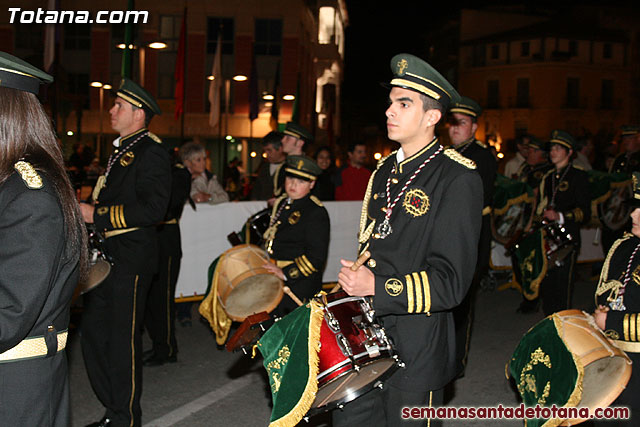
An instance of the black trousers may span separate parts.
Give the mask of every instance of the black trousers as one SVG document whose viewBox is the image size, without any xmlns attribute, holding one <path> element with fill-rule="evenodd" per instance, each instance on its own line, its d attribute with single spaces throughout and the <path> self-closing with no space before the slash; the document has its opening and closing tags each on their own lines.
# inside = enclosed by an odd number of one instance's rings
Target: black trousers
<svg viewBox="0 0 640 427">
<path fill-rule="evenodd" d="M 571 305 L 572 287 L 574 275 L 574 268 L 578 252 L 574 250 L 564 258 L 564 262 L 562 266 L 549 269 L 545 277 L 541 283 L 540 294 L 544 316 L 548 316 L 555 312 L 568 309 Z"/>
<path fill-rule="evenodd" d="M 443 389 L 433 391 L 409 392 L 386 385 L 383 389 L 375 389 L 347 404 L 342 410 L 337 409 L 332 412 L 333 427 L 345 427 L 362 426 L 371 427 L 420 426 L 438 427 L 442 425 L 442 420 L 414 420 L 402 418 L 402 407 L 440 407 L 443 403 Z"/>
<path fill-rule="evenodd" d="M 106 409 L 106 416 L 110 418 L 114 427 L 125 426 L 141 426 L 140 398 L 142 393 L 142 355 L 141 328 L 139 324 L 143 321 L 144 307 L 151 279 L 151 274 L 136 275 L 124 272 L 116 265 L 105 282 L 85 295 L 85 309 L 83 313 L 81 344 L 86 369 L 92 387 L 97 397 Z"/>
<path fill-rule="evenodd" d="M 153 351 L 160 360 L 177 355 L 178 350 L 175 332 L 175 291 L 179 273 L 181 258 L 179 225 L 164 225 L 159 232 L 159 254 L 158 273 L 154 276 L 149 291 L 145 311 L 144 324 L 153 344 Z"/>
</svg>

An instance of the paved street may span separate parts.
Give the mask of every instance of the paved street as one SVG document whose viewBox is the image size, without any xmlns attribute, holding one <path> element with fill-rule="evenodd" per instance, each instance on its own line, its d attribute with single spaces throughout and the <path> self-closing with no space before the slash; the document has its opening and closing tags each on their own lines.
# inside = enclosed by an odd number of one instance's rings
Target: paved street
<svg viewBox="0 0 640 427">
<path fill-rule="evenodd" d="M 267 426 L 270 413 L 270 398 L 261 358 L 251 359 L 240 354 L 231 354 L 218 348 L 208 326 L 198 321 L 194 306 L 194 321 L 191 327 L 178 327 L 178 339 L 180 350 L 178 363 L 144 369 L 144 392 L 142 397 L 143 423 L 147 426 Z M 524 333 L 543 317 L 540 312 L 528 315 L 516 314 L 515 310 L 521 299 L 520 294 L 513 290 L 486 290 L 478 294 L 476 318 L 466 376 L 455 383 L 455 388 L 448 393 L 449 406 L 494 406 L 499 403 L 510 406 L 518 405 L 517 397 L 505 375 L 505 364 Z M 78 427 L 101 418 L 104 412 L 90 387 L 82 359 L 78 336 L 76 332 L 71 338 L 69 348 L 73 426 Z M 591 264 L 579 266 L 573 307 L 587 310 L 591 309 L 596 281 L 589 279 L 591 268 Z M 446 421 L 445 426 L 486 426 L 488 421 Z M 315 426 L 331 425 L 326 416 L 318 416 L 309 424 Z M 522 426 L 522 421 L 494 421 L 499 426 Z"/>
</svg>

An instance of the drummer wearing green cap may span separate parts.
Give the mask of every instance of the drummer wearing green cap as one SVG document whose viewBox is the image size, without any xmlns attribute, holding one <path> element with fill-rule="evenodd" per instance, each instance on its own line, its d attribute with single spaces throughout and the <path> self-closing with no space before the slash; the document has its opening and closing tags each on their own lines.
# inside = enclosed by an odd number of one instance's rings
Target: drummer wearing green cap
<svg viewBox="0 0 640 427">
<path fill-rule="evenodd" d="M 146 298 L 153 276 L 157 271 L 158 254 L 156 225 L 164 220 L 170 196 L 171 182 L 171 170 L 169 157 L 159 138 L 146 129 L 152 117 L 162 113 L 152 95 L 133 81 L 123 78 L 117 91 L 114 105 L 110 110 L 112 128 L 121 135 L 114 142 L 115 149 L 109 159 L 105 174 L 99 178 L 93 193 L 94 205 L 81 204 L 86 223 L 95 223 L 96 229 L 105 235 L 105 251 L 113 258 L 114 264 L 109 276 L 102 284 L 85 294 L 81 342 L 87 373 L 93 389 L 101 403 L 106 408 L 104 417 L 90 426 L 141 425 L 142 359 L 141 327 L 144 317 Z"/>
<path fill-rule="evenodd" d="M 591 199 L 589 189 L 588 174 L 583 170 L 579 169 L 573 165 L 574 152 L 576 143 L 574 137 L 568 132 L 561 130 L 555 130 L 551 132 L 550 142 L 550 159 L 554 167 L 544 175 L 539 187 L 536 212 L 538 218 L 548 222 L 556 222 L 563 226 L 571 236 L 574 246 L 570 253 L 557 265 L 549 265 L 546 276 L 541 282 L 539 291 L 545 316 L 571 307 L 571 289 L 573 281 L 574 267 L 580 245 L 580 228 L 591 219 Z"/>
<path fill-rule="evenodd" d="M 388 138 L 400 144 L 400 148 L 381 160 L 371 178 L 363 203 L 359 236 L 359 254 L 369 251 L 371 258 L 356 271 L 351 271 L 352 261 L 340 260 L 343 266 L 338 277 L 339 283 L 348 294 L 355 296 L 372 296 L 374 309 L 404 365 L 392 374 L 381 389 L 377 388 L 333 412 L 333 426 L 402 426 L 401 407 L 441 406 L 443 402 L 443 389 L 456 375 L 455 359 L 456 347 L 452 309 L 461 303 L 471 284 L 477 253 L 482 217 L 483 197 L 482 182 L 474 163 L 452 149 L 445 150 L 434 131 L 450 104 L 460 100 L 456 90 L 434 69 L 424 61 L 410 54 L 400 54 L 392 58 L 389 103 L 386 116 Z M 441 425 L 440 420 L 429 420 L 432 426 Z"/>
<path fill-rule="evenodd" d="M 277 199 L 273 206 L 269 227 L 265 233 L 265 249 L 276 261 L 276 265 L 266 263 L 264 267 L 279 277 L 300 300 L 307 300 L 320 291 L 322 286 L 322 275 L 327 260 L 330 231 L 330 223 L 328 214 L 321 201 L 310 193 L 322 171 L 315 161 L 303 155 L 289 155 L 284 164 L 285 181 L 284 186 L 285 194 Z M 297 306 L 290 297 L 285 295 L 275 313 L 282 316 L 293 310 Z"/>
<path fill-rule="evenodd" d="M 41 84 L 53 82 L 52 77 L 18 58 L 0 51 L 0 117 L 2 122 L 0 136 L 0 393 L 0 423 L 4 426 L 70 426 L 69 384 L 66 351 L 71 299 L 80 276 L 86 276 L 87 254 L 86 231 L 73 189 L 65 170 L 62 154 L 49 118 L 37 97 Z"/>
</svg>

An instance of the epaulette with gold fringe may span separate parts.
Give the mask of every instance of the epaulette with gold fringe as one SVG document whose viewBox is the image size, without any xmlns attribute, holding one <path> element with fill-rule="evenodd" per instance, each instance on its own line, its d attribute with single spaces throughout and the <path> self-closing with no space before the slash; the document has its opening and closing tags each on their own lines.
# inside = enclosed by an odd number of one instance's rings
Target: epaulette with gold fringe
<svg viewBox="0 0 640 427">
<path fill-rule="evenodd" d="M 40 176 L 35 169 L 30 163 L 21 160 L 15 163 L 14 167 L 20 174 L 22 179 L 26 185 L 30 189 L 39 189 L 43 187 L 43 182 Z"/>
<path fill-rule="evenodd" d="M 311 195 L 310 198 L 314 203 L 321 207 L 323 207 L 323 203 L 316 197 L 317 196 Z"/>
<path fill-rule="evenodd" d="M 465 157 L 452 148 L 447 148 L 444 152 L 449 158 L 457 162 L 470 169 L 476 169 L 476 165 L 474 161 Z"/>
<path fill-rule="evenodd" d="M 148 136 L 154 141 L 159 144 L 163 142 L 162 141 L 158 136 L 151 132 L 148 132 Z"/>
</svg>

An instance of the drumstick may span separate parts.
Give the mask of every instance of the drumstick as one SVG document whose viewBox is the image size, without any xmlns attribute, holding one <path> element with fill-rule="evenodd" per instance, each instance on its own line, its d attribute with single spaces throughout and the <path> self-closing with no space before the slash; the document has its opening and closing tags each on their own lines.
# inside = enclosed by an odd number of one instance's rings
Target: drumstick
<svg viewBox="0 0 640 427">
<path fill-rule="evenodd" d="M 362 255 L 361 254 L 355 262 L 354 262 L 350 268 L 352 271 L 356 271 L 371 257 L 371 253 L 369 251 L 365 251 Z M 340 289 L 340 285 L 336 284 L 332 290 L 331 289 L 330 293 L 334 293 L 338 291 Z"/>
<path fill-rule="evenodd" d="M 303 304 L 301 300 L 294 294 L 288 286 L 284 286 L 283 289 L 284 293 L 286 293 L 298 306 L 302 306 Z"/>
</svg>

